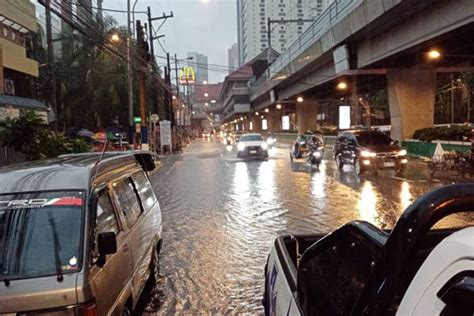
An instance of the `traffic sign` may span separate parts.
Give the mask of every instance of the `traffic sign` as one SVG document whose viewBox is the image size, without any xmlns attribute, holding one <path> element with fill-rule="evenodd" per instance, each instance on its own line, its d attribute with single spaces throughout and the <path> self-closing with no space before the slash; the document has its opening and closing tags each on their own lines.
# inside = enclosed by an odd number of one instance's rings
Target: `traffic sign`
<svg viewBox="0 0 474 316">
<path fill-rule="evenodd" d="M 134 123 L 141 123 L 142 122 L 141 117 L 134 117 Z"/>
<path fill-rule="evenodd" d="M 153 123 L 157 123 L 159 120 L 159 116 L 156 114 L 152 114 L 150 117 L 151 122 Z"/>
</svg>

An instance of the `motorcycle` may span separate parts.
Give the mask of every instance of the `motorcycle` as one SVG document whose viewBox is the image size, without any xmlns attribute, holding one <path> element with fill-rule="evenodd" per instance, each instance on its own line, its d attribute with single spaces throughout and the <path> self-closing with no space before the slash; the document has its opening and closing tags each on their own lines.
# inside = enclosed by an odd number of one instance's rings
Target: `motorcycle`
<svg viewBox="0 0 474 316">
<path fill-rule="evenodd" d="M 307 159 L 311 166 L 312 165 L 316 165 L 317 168 L 319 168 L 320 163 L 321 165 L 323 155 L 323 151 L 324 147 L 317 145 L 315 146 L 310 146 L 308 152 Z"/>
<path fill-rule="evenodd" d="M 277 139 L 273 136 L 268 136 L 266 140 L 266 142 L 271 149 L 276 143 Z"/>
</svg>

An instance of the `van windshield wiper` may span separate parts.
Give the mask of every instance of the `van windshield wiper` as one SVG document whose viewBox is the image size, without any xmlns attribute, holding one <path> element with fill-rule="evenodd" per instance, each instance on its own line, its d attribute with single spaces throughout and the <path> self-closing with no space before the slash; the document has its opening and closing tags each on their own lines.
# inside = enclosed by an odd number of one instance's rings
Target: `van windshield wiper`
<svg viewBox="0 0 474 316">
<path fill-rule="evenodd" d="M 63 276 L 61 263 L 59 251 L 60 253 L 61 249 L 59 242 L 58 235 L 56 230 L 55 223 L 49 212 L 48 213 L 48 219 L 53 235 L 54 253 L 55 257 L 55 261 L 57 276 L 57 280 L 60 282 L 64 280 Z"/>
</svg>

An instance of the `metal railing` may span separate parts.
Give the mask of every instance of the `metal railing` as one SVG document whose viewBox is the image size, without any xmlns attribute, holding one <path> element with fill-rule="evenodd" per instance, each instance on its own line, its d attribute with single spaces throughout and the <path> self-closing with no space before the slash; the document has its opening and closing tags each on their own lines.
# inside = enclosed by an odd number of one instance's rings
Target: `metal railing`
<svg viewBox="0 0 474 316">
<path fill-rule="evenodd" d="M 278 73 L 298 56 L 319 39 L 330 29 L 350 13 L 356 7 L 364 0 L 335 0 L 327 9 L 323 11 L 300 37 L 284 52 L 269 66 L 270 78 Z M 268 76 L 264 75 L 256 81 L 256 86 L 258 86 L 268 79 Z"/>
</svg>

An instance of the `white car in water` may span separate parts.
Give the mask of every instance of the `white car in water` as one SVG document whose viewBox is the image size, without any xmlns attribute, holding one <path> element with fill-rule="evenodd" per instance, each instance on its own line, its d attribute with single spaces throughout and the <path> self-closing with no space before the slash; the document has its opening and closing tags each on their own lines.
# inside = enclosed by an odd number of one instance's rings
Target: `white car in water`
<svg viewBox="0 0 474 316">
<path fill-rule="evenodd" d="M 263 138 L 261 134 L 254 133 L 256 134 L 245 134 L 241 136 L 237 144 L 237 158 L 255 157 L 264 158 L 262 159 L 268 158 L 268 152 L 269 146 Z"/>
</svg>

